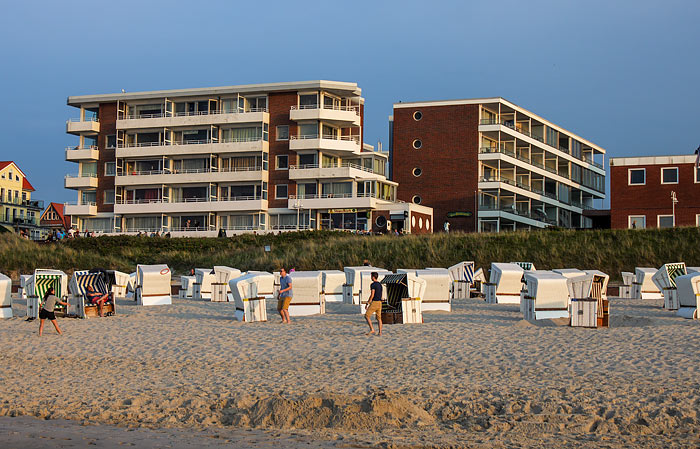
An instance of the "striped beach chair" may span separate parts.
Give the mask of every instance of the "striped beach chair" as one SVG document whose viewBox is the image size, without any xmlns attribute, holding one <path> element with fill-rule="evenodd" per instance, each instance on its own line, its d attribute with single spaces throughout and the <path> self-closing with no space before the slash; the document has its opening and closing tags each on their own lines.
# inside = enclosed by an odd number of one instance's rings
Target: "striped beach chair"
<svg viewBox="0 0 700 449">
<path fill-rule="evenodd" d="M 53 287 L 55 294 L 58 298 L 65 298 L 68 292 L 67 285 L 67 276 L 63 271 L 46 269 L 36 269 L 32 277 L 27 284 L 27 316 L 30 320 L 38 318 L 39 311 L 43 303 L 43 298 L 49 288 Z M 58 313 L 65 313 L 65 307 L 57 304 L 55 310 Z"/>
<path fill-rule="evenodd" d="M 80 318 L 94 317 L 99 316 L 98 306 L 90 303 L 87 298 L 87 289 L 91 286 L 97 293 L 109 295 L 109 300 L 103 304 L 103 315 L 114 315 L 116 312 L 116 302 L 108 284 L 108 274 L 102 270 L 87 271 L 83 270 L 74 272 L 69 285 L 71 295 L 68 299 L 68 315 Z"/>
<path fill-rule="evenodd" d="M 0 318 L 12 318 L 12 307 L 11 292 L 12 282 L 10 278 L 0 273 Z"/>
</svg>

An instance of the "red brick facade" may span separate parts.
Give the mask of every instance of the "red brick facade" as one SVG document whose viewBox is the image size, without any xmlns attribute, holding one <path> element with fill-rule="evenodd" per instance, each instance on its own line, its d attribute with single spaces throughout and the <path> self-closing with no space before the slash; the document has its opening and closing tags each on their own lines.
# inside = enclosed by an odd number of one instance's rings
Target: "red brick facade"
<svg viewBox="0 0 700 449">
<path fill-rule="evenodd" d="M 421 204 L 433 208 L 434 223 L 430 227 L 441 231 L 445 221 L 449 221 L 451 230 L 475 231 L 477 216 L 475 199 L 478 187 L 478 139 L 479 105 L 455 105 L 447 106 L 394 108 L 392 154 L 392 177 L 398 184 L 398 198 L 411 203 L 416 195 L 421 197 Z M 471 212 L 471 217 L 448 217 L 449 212 Z M 420 149 L 415 149 L 413 143 L 418 138 L 422 144 Z M 421 120 L 414 120 L 414 114 L 418 110 L 422 115 Z M 413 172 L 417 167 L 423 172 L 417 178 Z"/>
<path fill-rule="evenodd" d="M 289 137 L 297 134 L 297 126 L 296 122 L 290 120 L 290 114 L 291 106 L 297 105 L 297 92 L 286 92 L 284 93 L 270 93 L 268 96 L 268 104 L 270 116 L 269 133 L 269 173 L 268 208 L 287 208 L 288 203 L 288 199 L 275 199 L 275 185 L 280 184 L 288 184 L 288 195 L 296 195 L 296 184 L 289 180 L 289 174 L 288 170 L 276 170 L 276 156 L 281 155 L 287 155 L 289 166 L 297 164 L 297 156 L 295 152 L 289 150 L 289 140 L 277 141 L 277 131 L 276 127 L 282 125 L 289 125 Z"/>
<path fill-rule="evenodd" d="M 100 131 L 97 141 L 98 143 L 99 157 L 97 165 L 98 185 L 96 195 L 97 208 L 98 212 L 113 212 L 114 208 L 113 204 L 104 204 L 104 194 L 105 190 L 115 190 L 115 176 L 105 176 L 105 162 L 115 162 L 115 148 L 107 149 L 107 136 L 116 134 L 117 103 L 102 103 L 99 107 L 99 113 Z"/>
<path fill-rule="evenodd" d="M 678 202 L 675 208 L 675 226 L 697 226 L 696 215 L 700 213 L 700 183 L 695 183 L 694 163 L 639 165 L 615 165 L 613 160 L 610 168 L 611 228 L 629 228 L 629 216 L 646 216 L 646 228 L 657 228 L 658 215 L 672 215 L 671 191 L 675 191 Z M 678 167 L 678 184 L 661 184 L 661 171 L 662 167 Z M 629 185 L 629 179 L 628 170 L 644 168 L 646 172 L 646 181 L 644 185 Z"/>
</svg>

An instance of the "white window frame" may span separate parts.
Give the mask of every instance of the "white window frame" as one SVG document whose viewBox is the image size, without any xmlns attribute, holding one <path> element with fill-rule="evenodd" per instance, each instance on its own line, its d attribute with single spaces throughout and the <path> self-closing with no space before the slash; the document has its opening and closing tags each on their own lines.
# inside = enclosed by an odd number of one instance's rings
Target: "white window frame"
<svg viewBox="0 0 700 449">
<path fill-rule="evenodd" d="M 629 168 L 628 171 L 628 186 L 637 186 L 646 185 L 646 168 Z M 638 170 L 642 170 L 644 174 L 644 182 L 642 183 L 631 183 L 631 173 L 632 171 L 636 171 Z"/>
<path fill-rule="evenodd" d="M 660 171 L 661 177 L 660 182 L 661 180 L 661 184 L 678 184 L 679 182 L 679 172 L 678 167 L 661 167 Z M 674 182 L 664 182 L 664 171 L 667 170 L 675 170 L 676 172 L 676 181 Z"/>
<path fill-rule="evenodd" d="M 289 137 L 289 125 L 277 125 L 276 128 L 276 136 L 275 134 L 276 141 L 286 141 L 290 140 Z M 280 138 L 280 131 L 279 133 L 280 128 L 286 128 L 287 130 L 287 138 Z"/>
<path fill-rule="evenodd" d="M 671 228 L 675 227 L 675 216 L 671 214 L 661 214 L 657 215 L 657 228 L 661 228 L 660 223 L 660 219 L 663 217 L 672 217 L 672 221 L 673 221 Z"/>
<path fill-rule="evenodd" d="M 632 229 L 632 220 L 635 219 L 643 219 L 644 225 L 644 227 L 640 229 L 646 229 L 646 216 L 644 215 L 628 215 L 628 229 Z M 637 228 L 635 229 L 639 229 L 641 228 Z"/>
<path fill-rule="evenodd" d="M 116 200 L 115 193 L 116 193 L 114 189 L 103 190 L 103 204 L 107 205 L 111 205 L 115 204 Z M 112 191 L 112 195 L 111 202 L 107 202 L 107 193 Z"/>
<path fill-rule="evenodd" d="M 275 199 L 288 199 L 289 195 L 289 185 L 287 184 L 276 184 L 275 187 Z M 284 186 L 287 188 L 287 192 L 286 196 L 278 196 L 278 187 L 282 187 L 280 186 Z"/>
<path fill-rule="evenodd" d="M 108 177 L 116 176 L 116 162 L 105 162 L 104 165 L 104 170 L 105 176 L 110 176 Z M 113 173 L 111 174 L 108 173 L 107 166 L 109 165 L 113 165 L 114 167 Z"/>
<path fill-rule="evenodd" d="M 275 169 L 278 170 L 288 170 L 289 168 L 289 156 L 287 155 L 276 155 L 275 160 Z M 287 166 L 284 168 L 280 168 L 279 166 L 279 162 L 280 158 L 286 158 L 287 162 Z"/>
<path fill-rule="evenodd" d="M 694 166 L 694 183 L 700 183 L 700 168 L 696 166 Z"/>
</svg>

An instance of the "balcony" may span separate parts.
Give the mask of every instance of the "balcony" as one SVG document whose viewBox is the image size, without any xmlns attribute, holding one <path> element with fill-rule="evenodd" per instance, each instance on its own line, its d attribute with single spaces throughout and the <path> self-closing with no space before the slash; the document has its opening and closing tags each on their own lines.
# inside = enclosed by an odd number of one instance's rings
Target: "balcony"
<svg viewBox="0 0 700 449">
<path fill-rule="evenodd" d="M 289 180 L 320 179 L 338 178 L 349 179 L 385 179 L 385 176 L 376 173 L 372 170 L 352 163 L 344 163 L 340 166 L 319 166 L 318 164 L 296 165 L 289 166 Z"/>
<path fill-rule="evenodd" d="M 593 161 L 591 158 L 582 154 L 579 158 L 569 152 L 569 149 L 560 147 L 557 145 L 556 147 L 549 144 L 545 143 L 543 138 L 532 134 L 526 130 L 516 126 L 512 121 L 500 121 L 496 119 L 482 119 L 479 124 L 488 126 L 492 125 L 499 126 L 503 126 L 507 128 L 532 139 L 564 153 L 573 158 L 584 162 L 602 170 L 604 170 L 603 165 Z M 480 129 L 480 131 L 488 131 L 491 129 Z"/>
<path fill-rule="evenodd" d="M 484 184 L 491 183 L 503 183 L 511 186 L 516 187 L 546 198 L 552 200 L 551 202 L 558 202 L 562 204 L 578 208 L 584 210 L 592 210 L 592 207 L 574 200 L 567 200 L 559 199 L 556 195 L 516 181 L 514 180 L 502 177 L 489 177 L 479 179 L 479 189 L 498 188 L 501 186 L 489 186 Z M 556 205 L 558 204 L 554 203 L 552 204 Z"/>
<path fill-rule="evenodd" d="M 0 205 L 15 206 L 26 207 L 24 208 L 40 211 L 44 209 L 44 204 L 43 200 L 23 200 L 19 198 L 10 198 L 9 196 L 6 198 L 0 197 Z"/>
<path fill-rule="evenodd" d="M 0 215 L 0 223 L 6 224 L 17 227 L 28 227 L 26 226 L 34 227 L 38 225 L 36 218 L 22 217 L 8 217 L 7 220 L 4 216 Z"/>
<path fill-rule="evenodd" d="M 97 215 L 97 207 L 96 203 L 92 202 L 85 202 L 81 203 L 65 203 L 65 215 L 76 216 L 93 216 Z"/>
<path fill-rule="evenodd" d="M 190 198 L 172 202 L 160 199 L 146 200 L 124 200 L 114 205 L 114 214 L 149 214 L 172 213 L 198 213 L 240 211 L 259 211 L 267 209 L 267 200 L 260 197 L 247 196 L 245 197 L 232 197 L 220 200 L 205 198 Z"/>
<path fill-rule="evenodd" d="M 312 135 L 306 135 L 290 136 L 289 146 L 291 151 L 310 150 L 319 150 L 336 154 L 347 155 L 347 153 L 359 153 L 361 149 L 359 136 L 341 136 L 338 138 L 330 136 L 321 136 L 314 134 Z"/>
<path fill-rule="evenodd" d="M 479 204 L 479 219 L 498 218 L 505 218 L 516 222 L 520 222 L 525 224 L 542 228 L 550 226 L 556 226 L 556 221 L 549 219 L 543 211 L 536 209 L 531 212 L 523 209 L 519 209 L 512 205 L 504 206 L 500 206 L 493 204 Z"/>
<path fill-rule="evenodd" d="M 335 123 L 335 124 L 347 126 L 360 126 L 360 115 L 358 106 L 347 106 L 325 107 L 318 105 L 302 105 L 300 106 L 292 106 L 290 112 L 290 120 L 297 121 L 321 120 Z"/>
<path fill-rule="evenodd" d="M 259 167 L 236 167 L 223 170 L 209 169 L 185 169 L 174 171 L 166 170 L 144 171 L 136 171 L 120 173 L 115 178 L 115 185 L 120 186 L 126 186 L 156 184 L 204 183 L 215 182 L 268 181 L 268 172 Z"/>
<path fill-rule="evenodd" d="M 117 129 L 144 128 L 156 128 L 186 126 L 235 124 L 256 122 L 259 123 L 269 123 L 269 112 L 264 108 L 259 109 L 252 109 L 242 112 L 222 111 L 224 110 L 200 112 L 186 112 L 170 114 L 161 113 L 155 114 L 149 114 L 127 115 L 125 118 L 117 120 L 116 125 Z"/>
<path fill-rule="evenodd" d="M 97 188 L 98 184 L 98 179 L 96 174 L 72 174 L 67 176 L 66 174 L 64 184 L 65 188 L 71 189 Z"/>
<path fill-rule="evenodd" d="M 288 209 L 294 209 L 298 208 L 305 209 L 375 209 L 378 202 L 391 202 L 391 199 L 383 199 L 371 194 L 317 194 L 300 196 L 290 195 L 288 199 Z"/>
<path fill-rule="evenodd" d="M 166 144 L 161 142 L 130 144 L 120 144 L 116 151 L 116 158 L 144 157 L 157 156 L 175 156 L 182 155 L 240 153 L 263 152 L 269 151 L 269 142 L 261 139 L 263 138 L 244 138 L 240 139 L 231 139 L 222 141 L 207 139 L 209 140 L 194 140 L 178 142 L 174 142 Z"/>
<path fill-rule="evenodd" d="M 86 119 L 82 120 L 78 118 L 79 119 L 71 119 L 66 122 L 66 132 L 72 134 L 76 135 L 85 134 L 96 134 L 100 132 L 100 124 L 97 118 Z"/>
<path fill-rule="evenodd" d="M 84 160 L 98 160 L 99 156 L 98 146 L 93 145 L 86 147 L 66 147 L 65 154 L 65 161 L 71 161 L 76 162 Z"/>
</svg>

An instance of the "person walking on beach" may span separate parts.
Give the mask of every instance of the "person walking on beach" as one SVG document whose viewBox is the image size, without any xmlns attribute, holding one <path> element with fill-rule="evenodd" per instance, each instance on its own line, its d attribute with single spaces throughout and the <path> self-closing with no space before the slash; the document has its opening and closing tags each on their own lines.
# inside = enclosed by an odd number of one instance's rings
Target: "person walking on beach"
<svg viewBox="0 0 700 449">
<path fill-rule="evenodd" d="M 287 273 L 285 268 L 280 268 L 280 289 L 277 309 L 282 319 L 282 323 L 290 324 L 291 323 L 288 310 L 293 296 L 292 285 L 292 280 Z"/>
<path fill-rule="evenodd" d="M 370 285 L 370 296 L 367 302 L 368 306 L 365 314 L 365 318 L 369 326 L 370 330 L 366 335 L 371 335 L 375 333 L 371 320 L 372 315 L 376 313 L 376 315 L 378 326 L 378 336 L 382 336 L 382 323 L 381 319 L 382 301 L 382 293 L 383 287 L 378 281 L 378 272 L 372 272 L 371 275 L 372 282 Z"/>
<path fill-rule="evenodd" d="M 68 306 L 68 303 L 62 301 L 55 296 L 54 289 L 52 286 L 47 291 L 43 299 L 43 305 L 39 313 L 40 323 L 39 332 L 39 336 L 42 336 L 45 320 L 49 319 L 55 328 L 58 334 L 63 335 L 57 323 L 54 312 L 54 308 L 57 303 L 63 305 Z"/>
</svg>

